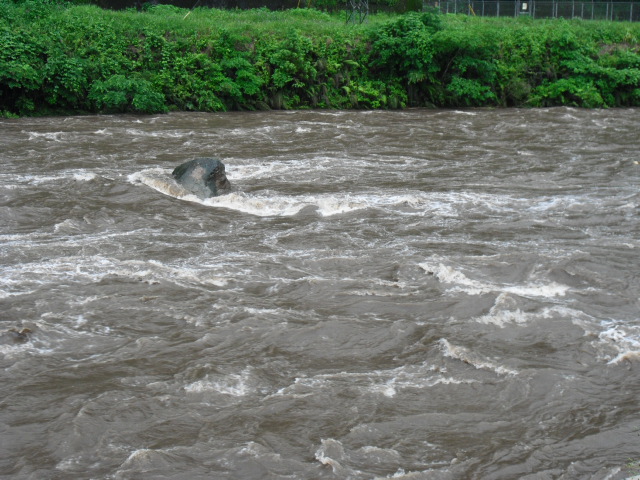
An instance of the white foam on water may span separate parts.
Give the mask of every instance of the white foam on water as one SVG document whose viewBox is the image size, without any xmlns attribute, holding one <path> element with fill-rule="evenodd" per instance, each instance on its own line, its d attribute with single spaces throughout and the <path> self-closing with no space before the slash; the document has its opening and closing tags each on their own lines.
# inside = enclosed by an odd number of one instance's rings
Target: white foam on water
<svg viewBox="0 0 640 480">
<path fill-rule="evenodd" d="M 406 471 L 400 467 L 394 474 L 383 477 L 375 476 L 373 480 L 393 479 L 404 480 L 458 480 L 462 478 L 468 478 L 468 469 L 478 461 L 474 458 L 460 463 L 456 457 L 449 464 L 445 463 L 438 468 L 434 469 L 427 469 L 423 471 Z"/>
<path fill-rule="evenodd" d="M 501 285 L 485 281 L 470 279 L 463 272 L 441 262 L 434 262 L 428 261 L 417 264 L 427 273 L 433 275 L 437 278 L 440 283 L 450 285 L 451 292 L 463 292 L 472 295 L 479 295 L 494 292 L 501 292 L 508 293 L 525 297 L 543 297 L 548 298 L 553 297 L 564 296 L 570 287 L 553 282 L 545 284 L 538 284 L 534 283 L 526 285 Z"/>
<path fill-rule="evenodd" d="M 28 327 L 31 331 L 26 340 L 14 342 L 10 340 L 10 332 L 0 332 L 3 337 L 3 342 L 0 346 L 0 356 L 7 360 L 17 361 L 26 357 L 46 357 L 71 348 L 75 354 L 86 354 L 89 358 L 99 354 L 94 353 L 92 340 L 98 337 L 102 339 L 110 334 L 109 328 L 102 326 L 92 331 L 81 330 L 87 323 L 81 315 L 72 320 L 66 315 L 59 315 L 49 312 L 41 314 L 40 319 L 33 322 L 25 322 L 22 326 L 16 325 L 15 327 L 18 331 Z"/>
<path fill-rule="evenodd" d="M 191 266 L 177 266 L 169 265 L 153 260 L 149 260 L 146 264 L 151 268 L 148 270 L 138 270 L 137 268 L 129 269 L 128 265 L 135 267 L 144 263 L 137 261 L 126 261 L 122 263 L 127 274 L 139 277 L 147 278 L 151 281 L 163 280 L 181 284 L 198 285 L 210 285 L 220 287 L 226 287 L 229 283 L 230 279 L 226 277 L 217 275 L 211 272 L 206 268 L 195 268 Z"/>
<path fill-rule="evenodd" d="M 349 295 L 360 296 L 396 297 L 409 297 L 415 295 L 418 287 L 408 285 L 406 282 L 400 281 L 394 281 L 378 279 L 373 279 L 371 283 L 378 286 L 380 288 L 368 288 L 364 289 L 359 286 L 357 288 L 343 291 Z"/>
<path fill-rule="evenodd" d="M 9 188 L 16 188 L 17 185 L 23 184 L 36 186 L 49 183 L 59 183 L 68 180 L 72 180 L 78 182 L 89 182 L 100 178 L 98 174 L 84 169 L 76 169 L 72 170 L 64 171 L 56 175 L 0 175 L 3 181 L 7 183 Z"/>
<path fill-rule="evenodd" d="M 244 397 L 252 391 L 250 385 L 251 373 L 251 369 L 247 367 L 243 371 L 238 374 L 220 375 L 213 375 L 207 374 L 204 379 L 196 381 L 188 385 L 184 386 L 184 390 L 189 393 L 215 392 L 221 394 L 236 397 Z"/>
<path fill-rule="evenodd" d="M 120 260 L 97 255 L 87 256 L 79 256 L 61 257 L 43 260 L 39 263 L 20 264 L 5 268 L 4 275 L 0 279 L 0 298 L 23 295 L 32 293 L 40 287 L 63 281 L 79 282 L 86 280 L 93 282 L 98 282 L 107 277 L 114 276 L 136 279 L 150 284 L 165 282 L 183 286 L 198 287 L 226 287 L 232 279 L 224 275 L 220 275 L 210 267 L 186 265 L 170 265 L 154 260 Z"/>
<path fill-rule="evenodd" d="M 226 172 L 229 179 L 233 182 L 258 179 L 264 180 L 265 185 L 274 181 L 279 182 L 304 183 L 304 184 L 321 182 L 325 180 L 335 184 L 345 182 L 345 192 L 346 191 L 352 186 L 355 179 L 352 178 L 354 169 L 368 167 L 366 162 L 354 160 L 349 161 L 348 167 L 341 168 L 340 164 L 336 165 L 336 158 L 329 156 L 313 156 L 315 157 L 292 160 L 272 159 L 267 160 L 261 159 L 243 159 L 237 163 L 227 166 Z"/>
<path fill-rule="evenodd" d="M 275 458 L 280 459 L 282 455 L 275 453 L 259 443 L 250 440 L 247 444 L 239 448 L 237 451 L 238 454 L 246 454 L 258 458 L 267 455 L 271 456 Z"/>
<path fill-rule="evenodd" d="M 232 176 L 230 168 L 226 170 L 228 176 L 236 180 L 250 180 L 256 178 L 270 178 L 273 174 L 275 169 L 281 167 L 283 170 L 287 168 L 286 162 L 279 162 L 275 161 L 266 163 L 260 162 L 244 165 L 234 165 L 233 167 Z"/>
<path fill-rule="evenodd" d="M 56 142 L 61 142 L 63 136 L 68 134 L 68 132 L 47 132 L 43 133 L 39 132 L 27 132 L 23 131 L 22 133 L 25 133 L 29 135 L 28 141 L 39 139 L 43 139 Z"/>
<path fill-rule="evenodd" d="M 453 284 L 460 288 L 463 288 L 467 293 L 478 294 L 487 293 L 491 291 L 491 285 L 469 279 L 466 275 L 450 266 L 440 263 L 434 266 L 426 262 L 423 262 L 418 265 L 428 273 L 432 274 L 442 283 Z"/>
<path fill-rule="evenodd" d="M 198 312 L 194 312 L 194 315 L 183 315 L 179 318 L 198 327 L 205 327 L 210 328 L 214 326 L 226 325 L 239 319 L 258 318 L 262 320 L 270 320 L 272 328 L 276 328 L 277 325 L 281 325 L 285 329 L 287 324 L 286 316 L 292 313 L 288 310 L 282 309 L 256 309 L 244 306 L 226 305 L 223 308 L 216 305 L 211 305 L 216 314 Z M 206 343 L 211 340 L 209 333 L 205 333 L 199 341 Z"/>
<path fill-rule="evenodd" d="M 286 125 L 266 125 L 268 126 L 254 127 L 244 128 L 240 127 L 232 129 L 227 132 L 228 135 L 243 137 L 248 137 L 246 136 L 254 137 L 259 136 L 263 137 L 267 137 L 272 136 L 274 132 L 281 131 L 286 131 L 290 130 L 290 126 Z"/>
<path fill-rule="evenodd" d="M 315 453 L 315 458 L 322 464 L 331 467 L 334 474 L 341 478 L 350 478 L 351 475 L 359 475 L 363 473 L 362 471 L 343 466 L 341 462 L 348 461 L 347 455 L 343 446 L 340 441 L 332 439 L 321 439 L 321 444 Z"/>
<path fill-rule="evenodd" d="M 513 305 L 513 299 L 507 294 L 503 292 L 499 294 L 489 312 L 485 315 L 473 319 L 477 322 L 486 325 L 490 324 L 495 325 L 500 327 L 504 327 L 510 324 L 515 324 L 519 325 L 527 323 L 529 319 L 533 315 L 524 313 L 519 309 L 512 309 Z"/>
<path fill-rule="evenodd" d="M 583 329 L 585 337 L 592 338 L 590 342 L 596 353 L 596 358 L 600 361 L 605 362 L 610 365 L 617 365 L 625 362 L 640 361 L 640 325 L 614 320 L 599 320 L 588 315 L 582 312 L 571 314 L 573 324 Z"/>
<path fill-rule="evenodd" d="M 560 297 L 565 296 L 570 287 L 553 282 L 546 284 L 538 284 L 519 286 L 506 286 L 502 287 L 502 291 L 526 297 Z"/>
<path fill-rule="evenodd" d="M 111 451 L 112 458 L 122 459 L 128 452 L 130 452 L 124 461 L 108 477 L 117 480 L 128 480 L 142 478 L 159 478 L 174 477 L 176 463 L 188 456 L 192 451 L 191 449 L 182 445 L 174 445 L 162 448 L 137 448 L 132 450 L 132 445 L 114 445 L 109 442 L 106 446 L 101 444 L 100 454 L 108 447 Z M 95 463 L 89 466 L 95 467 Z M 201 477 L 196 475 L 196 479 Z"/>
<path fill-rule="evenodd" d="M 350 448 L 339 440 L 331 438 L 321 439 L 320 444 L 315 453 L 315 459 L 323 465 L 329 466 L 336 477 L 343 479 L 365 478 L 377 480 L 388 479 L 397 479 L 418 480 L 441 479 L 453 480 L 459 478 L 464 478 L 460 475 L 465 471 L 465 463 L 475 463 L 475 459 L 464 462 L 459 462 L 454 458 L 451 462 L 443 461 L 438 469 L 428 469 L 421 471 L 406 471 L 401 466 L 405 460 L 399 451 L 392 448 L 381 448 L 376 446 L 368 445 L 358 448 Z M 371 470 L 377 467 L 387 470 L 395 469 L 395 473 L 382 477 L 371 474 Z"/>
<path fill-rule="evenodd" d="M 101 257 L 92 257 L 89 261 L 82 257 L 60 257 L 53 259 L 45 260 L 39 263 L 23 264 L 16 265 L 11 267 L 6 270 L 2 280 L 3 287 L 5 287 L 4 293 L 11 295 L 23 295 L 32 287 L 49 284 L 55 278 L 67 277 L 77 280 L 82 277 L 93 277 L 92 271 L 85 271 L 84 268 L 90 266 L 95 268 L 108 261 Z"/>
<path fill-rule="evenodd" d="M 484 357 L 464 347 L 451 344 L 447 339 L 443 338 L 438 342 L 444 356 L 458 360 L 472 366 L 477 369 L 492 371 L 499 375 L 518 375 L 517 371 L 504 366 L 500 365 L 494 361 Z"/>
<path fill-rule="evenodd" d="M 180 138 L 192 136 L 195 132 L 191 130 L 178 131 L 164 130 L 155 130 L 147 131 L 138 129 L 129 128 L 125 129 L 125 133 L 130 136 L 137 137 L 145 137 Z"/>
<path fill-rule="evenodd" d="M 401 454 L 396 450 L 392 448 L 383 448 L 371 445 L 367 445 L 354 449 L 345 447 L 339 440 L 330 438 L 326 439 L 321 439 L 321 443 L 315 454 L 316 460 L 325 465 L 331 466 L 334 472 L 342 475 L 346 475 L 339 478 L 349 478 L 349 476 L 356 474 L 364 474 L 357 467 L 364 466 L 370 468 L 373 466 L 398 466 L 403 460 Z"/>
<path fill-rule="evenodd" d="M 609 352 L 604 353 L 603 358 L 610 364 L 619 364 L 624 361 L 636 361 L 640 360 L 640 327 L 620 324 L 609 324 L 604 330 L 599 333 L 598 338 L 600 342 L 602 342 Z"/>
<path fill-rule="evenodd" d="M 197 202 L 209 206 L 225 208 L 257 216 L 265 217 L 272 216 L 293 216 L 309 205 L 299 197 L 288 197 L 280 195 L 260 195 L 240 193 L 232 193 L 210 198 Z"/>
<path fill-rule="evenodd" d="M 59 223 L 55 224 L 53 228 L 55 233 L 67 233 L 70 231 L 80 231 L 81 229 L 82 223 L 75 219 L 66 219 Z"/>
<path fill-rule="evenodd" d="M 146 464 L 150 462 L 154 457 L 157 453 L 157 450 L 152 449 L 141 448 L 143 449 L 137 449 L 132 452 L 123 463 L 119 468 L 126 468 L 130 467 L 135 464 Z"/>
<path fill-rule="evenodd" d="M 364 393 L 382 395 L 389 398 L 393 397 L 405 390 L 430 388 L 439 385 L 453 385 L 475 383 L 474 379 L 455 378 L 447 375 L 445 369 L 423 363 L 418 365 L 405 365 L 387 370 L 378 370 L 367 372 L 341 372 L 316 375 L 312 377 L 300 377 L 295 379 L 294 383 L 277 391 L 273 396 L 282 396 L 303 397 L 325 388 L 332 389 L 343 387 L 358 388 Z"/>
<path fill-rule="evenodd" d="M 25 355 L 38 356 L 48 356 L 55 352 L 55 348 L 43 346 L 36 346 L 30 340 L 23 343 L 19 343 L 0 345 L 0 355 L 8 360 L 13 360 L 24 357 Z"/>
<path fill-rule="evenodd" d="M 84 468 L 85 464 L 84 463 L 85 460 L 82 455 L 78 455 L 62 460 L 56 464 L 55 469 L 65 471 L 73 471 L 79 468 Z"/>
<path fill-rule="evenodd" d="M 580 312 L 564 307 L 555 305 L 536 312 L 524 312 L 516 307 L 517 302 L 510 292 L 501 292 L 497 297 L 493 305 L 487 314 L 472 319 L 476 322 L 487 325 L 494 325 L 502 328 L 513 325 L 524 325 L 537 320 L 553 318 L 555 316 L 567 318 L 574 318 L 580 316 Z"/>
<path fill-rule="evenodd" d="M 15 297 L 25 295 L 29 295 L 35 293 L 37 289 L 35 288 L 25 288 L 25 287 L 20 280 L 16 281 L 9 281 L 6 279 L 2 279 L 2 288 L 0 288 L 0 299 L 6 299 L 11 297 Z"/>
<path fill-rule="evenodd" d="M 76 181 L 91 181 L 97 179 L 98 177 L 99 176 L 92 172 L 80 171 L 78 171 L 73 173 L 73 179 Z"/>
<path fill-rule="evenodd" d="M 329 216 L 351 212 L 369 207 L 369 203 L 366 198 L 356 196 L 344 195 L 338 196 L 323 196 L 315 199 L 316 204 L 319 212 L 322 216 Z"/>
</svg>

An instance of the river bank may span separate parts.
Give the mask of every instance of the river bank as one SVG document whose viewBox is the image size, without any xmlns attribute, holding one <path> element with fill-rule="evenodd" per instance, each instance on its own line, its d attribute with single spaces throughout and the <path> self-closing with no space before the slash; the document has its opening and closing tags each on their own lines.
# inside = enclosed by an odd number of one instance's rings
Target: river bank
<svg viewBox="0 0 640 480">
<path fill-rule="evenodd" d="M 615 22 L 481 18 L 440 14 L 436 11 L 398 15 L 372 15 L 365 25 L 347 25 L 342 15 L 332 15 L 312 9 L 230 11 L 210 9 L 187 10 L 160 4 L 145 11 L 109 11 L 90 6 L 76 6 L 0 0 L 0 112 L 1 116 L 85 113 L 158 113 L 170 111 L 212 111 L 323 108 L 340 109 L 394 109 L 412 106 L 445 107 L 577 106 L 590 108 L 640 106 L 640 24 Z"/>
</svg>

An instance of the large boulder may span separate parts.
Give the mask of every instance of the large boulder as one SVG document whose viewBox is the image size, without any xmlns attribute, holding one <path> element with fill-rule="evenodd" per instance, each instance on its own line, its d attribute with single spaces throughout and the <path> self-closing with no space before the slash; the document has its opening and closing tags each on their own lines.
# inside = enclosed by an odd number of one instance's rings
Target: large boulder
<svg viewBox="0 0 640 480">
<path fill-rule="evenodd" d="M 176 181 L 181 185 L 189 192 L 203 199 L 227 193 L 231 190 L 231 184 L 226 178 L 224 165 L 218 158 L 196 158 L 178 166 L 173 170 L 172 174 Z"/>
</svg>

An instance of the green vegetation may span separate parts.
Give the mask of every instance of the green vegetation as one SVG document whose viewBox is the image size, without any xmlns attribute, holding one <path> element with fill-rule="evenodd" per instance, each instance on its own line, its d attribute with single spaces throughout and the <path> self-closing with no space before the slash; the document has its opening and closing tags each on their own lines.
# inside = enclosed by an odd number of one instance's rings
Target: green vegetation
<svg viewBox="0 0 640 480">
<path fill-rule="evenodd" d="M 90 5 L 73 5 L 52 0 L 0 0 L 0 116 L 104 112 L 156 113 L 171 110 L 200 111 L 319 108 L 401 108 L 409 106 L 462 107 L 489 106 L 542 106 L 565 105 L 584 107 L 640 106 L 640 25 L 632 23 L 501 18 L 478 18 L 429 12 L 371 16 L 365 25 L 346 25 L 344 15 L 332 15 L 311 9 L 230 11 L 199 8 L 191 12 L 163 4 L 142 11 L 106 11 Z"/>
</svg>

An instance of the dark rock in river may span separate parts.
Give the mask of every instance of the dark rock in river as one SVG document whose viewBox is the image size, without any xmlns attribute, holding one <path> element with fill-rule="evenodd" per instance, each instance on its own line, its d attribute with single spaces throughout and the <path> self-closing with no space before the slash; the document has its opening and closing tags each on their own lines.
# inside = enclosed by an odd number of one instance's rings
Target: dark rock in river
<svg viewBox="0 0 640 480">
<path fill-rule="evenodd" d="M 20 331 L 16 328 L 12 328 L 7 331 L 0 334 L 0 344 L 25 343 L 30 340 L 33 332 L 30 328 L 22 328 Z"/>
<path fill-rule="evenodd" d="M 173 170 L 172 174 L 178 183 L 183 186 L 186 190 L 202 199 L 204 199 L 222 194 L 227 193 L 231 190 L 231 186 L 225 175 L 225 166 L 219 159 L 213 158 L 197 158 L 180 165 Z"/>
</svg>

